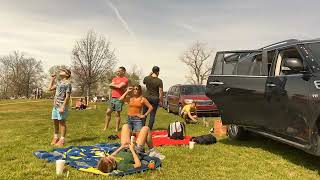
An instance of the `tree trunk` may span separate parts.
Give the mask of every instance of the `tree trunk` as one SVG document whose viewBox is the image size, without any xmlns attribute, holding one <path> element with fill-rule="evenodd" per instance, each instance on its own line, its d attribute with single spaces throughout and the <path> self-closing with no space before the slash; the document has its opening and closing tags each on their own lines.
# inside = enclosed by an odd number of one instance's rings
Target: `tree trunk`
<svg viewBox="0 0 320 180">
<path fill-rule="evenodd" d="M 87 96 L 90 96 L 91 92 L 91 84 L 88 84 L 88 87 Z"/>
</svg>

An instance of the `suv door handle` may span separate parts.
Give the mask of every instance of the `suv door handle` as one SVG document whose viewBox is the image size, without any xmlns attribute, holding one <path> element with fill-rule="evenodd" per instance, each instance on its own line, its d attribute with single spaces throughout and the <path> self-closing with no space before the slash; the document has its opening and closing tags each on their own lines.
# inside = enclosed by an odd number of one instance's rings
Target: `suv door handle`
<svg viewBox="0 0 320 180">
<path fill-rule="evenodd" d="M 269 87 L 275 87 L 277 86 L 273 83 L 267 83 L 266 86 Z"/>
<path fill-rule="evenodd" d="M 223 82 L 215 81 L 213 82 L 209 82 L 210 85 L 223 85 L 224 83 Z"/>
</svg>

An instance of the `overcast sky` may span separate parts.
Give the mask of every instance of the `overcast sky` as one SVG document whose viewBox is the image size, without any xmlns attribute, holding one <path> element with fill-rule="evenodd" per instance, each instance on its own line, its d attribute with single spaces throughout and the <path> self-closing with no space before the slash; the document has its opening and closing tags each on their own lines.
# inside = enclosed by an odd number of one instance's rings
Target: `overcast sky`
<svg viewBox="0 0 320 180">
<path fill-rule="evenodd" d="M 46 70 L 54 64 L 71 64 L 71 52 L 75 41 L 85 35 L 88 30 L 93 30 L 107 37 L 112 43 L 119 61 L 118 66 L 124 66 L 129 69 L 135 63 L 147 75 L 154 64 L 161 67 L 161 74 L 166 90 L 173 84 L 186 82 L 185 77 L 187 69 L 179 60 L 179 56 L 196 41 L 207 42 L 208 46 L 216 51 L 221 50 L 246 49 L 257 48 L 275 42 L 291 38 L 304 39 L 320 38 L 319 24 L 320 10 L 320 2 L 316 1 L 272 0 L 265 1 L 253 0 L 166 0 L 50 0 L 0 0 L 0 55 L 6 55 L 13 51 L 18 50 L 43 61 Z"/>
</svg>

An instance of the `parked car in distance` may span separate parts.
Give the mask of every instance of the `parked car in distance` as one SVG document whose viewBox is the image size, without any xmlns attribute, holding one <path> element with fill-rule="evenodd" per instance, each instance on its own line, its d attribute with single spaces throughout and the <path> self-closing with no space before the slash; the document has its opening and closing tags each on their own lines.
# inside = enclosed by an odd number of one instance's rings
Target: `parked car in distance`
<svg viewBox="0 0 320 180">
<path fill-rule="evenodd" d="M 225 51 L 217 52 L 212 72 L 207 81 L 207 96 L 214 100 L 221 112 L 222 120 L 223 124 L 228 125 L 228 134 L 231 139 L 239 139 L 244 137 L 248 131 L 260 134 L 303 150 L 314 155 L 320 156 L 320 46 L 320 39 L 304 41 L 292 39 L 273 44 L 256 50 L 234 51 Z"/>
<path fill-rule="evenodd" d="M 219 114 L 218 107 L 214 104 L 213 100 L 209 99 L 205 94 L 207 88 L 203 85 L 175 85 L 171 87 L 170 88 L 167 94 L 167 111 L 176 113 L 180 115 L 182 108 L 188 103 L 192 102 L 192 101 L 196 102 L 197 114 L 202 114 L 211 115 L 211 116 Z"/>
</svg>

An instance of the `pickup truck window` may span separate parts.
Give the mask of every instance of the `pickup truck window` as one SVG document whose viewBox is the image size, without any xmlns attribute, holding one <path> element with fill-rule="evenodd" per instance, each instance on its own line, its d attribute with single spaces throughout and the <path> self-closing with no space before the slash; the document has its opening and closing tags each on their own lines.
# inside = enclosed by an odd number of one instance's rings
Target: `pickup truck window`
<svg viewBox="0 0 320 180">
<path fill-rule="evenodd" d="M 302 57 L 296 48 L 287 48 L 289 49 L 282 50 L 278 53 L 276 65 L 275 63 L 275 71 L 274 75 L 277 76 L 284 75 L 288 75 L 297 74 L 296 72 L 292 71 L 286 67 L 284 65 L 283 59 L 288 58 L 296 58 L 300 60 L 301 61 L 303 61 L 303 59 Z"/>
</svg>

